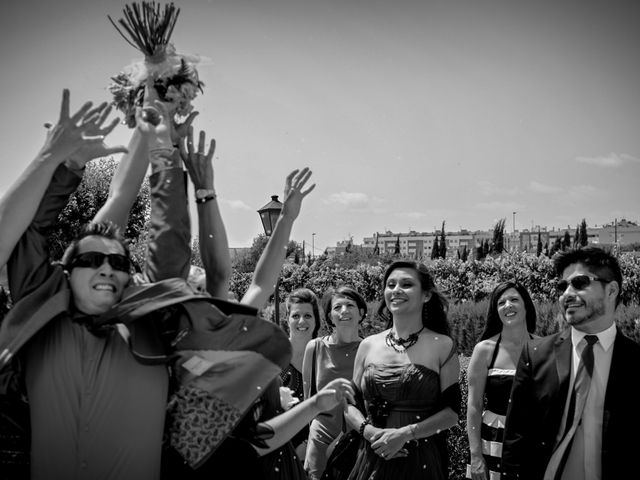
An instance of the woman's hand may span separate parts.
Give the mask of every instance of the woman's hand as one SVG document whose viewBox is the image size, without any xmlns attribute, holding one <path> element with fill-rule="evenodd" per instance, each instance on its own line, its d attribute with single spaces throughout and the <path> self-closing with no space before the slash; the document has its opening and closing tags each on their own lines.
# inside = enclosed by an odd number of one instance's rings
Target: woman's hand
<svg viewBox="0 0 640 480">
<path fill-rule="evenodd" d="M 300 212 L 302 200 L 315 188 L 315 184 L 312 185 L 304 191 L 302 190 L 309 179 L 312 173 L 309 168 L 305 168 L 301 171 L 295 170 L 288 175 L 286 179 L 284 194 L 284 202 L 282 212 L 282 216 L 288 216 L 295 221 Z"/>
<path fill-rule="evenodd" d="M 403 428 L 393 429 L 395 428 L 387 428 L 383 429 L 377 429 L 370 438 L 371 447 L 377 455 L 386 460 L 403 457 L 407 456 L 408 452 L 403 448 L 405 444 L 412 439 L 409 431 Z"/>
<path fill-rule="evenodd" d="M 286 411 L 290 409 L 297 404 L 301 401 L 299 399 L 293 396 L 293 391 L 287 387 L 281 386 L 279 389 L 281 407 Z"/>
<path fill-rule="evenodd" d="M 214 181 L 214 175 L 212 161 L 216 146 L 215 139 L 210 140 L 208 151 L 205 154 L 205 131 L 200 131 L 198 142 L 197 150 L 194 149 L 193 128 L 188 127 L 187 148 L 185 149 L 184 143 L 180 143 L 180 155 L 184 163 L 195 189 L 213 189 Z"/>
<path fill-rule="evenodd" d="M 487 480 L 489 478 L 485 460 L 482 456 L 472 455 L 471 457 L 470 466 L 471 476 L 472 480 Z"/>
<path fill-rule="evenodd" d="M 342 378 L 338 378 L 330 382 L 313 396 L 316 408 L 321 412 L 330 410 L 339 405 L 343 405 L 346 409 L 347 403 L 355 403 L 355 393 L 349 380 Z"/>
</svg>

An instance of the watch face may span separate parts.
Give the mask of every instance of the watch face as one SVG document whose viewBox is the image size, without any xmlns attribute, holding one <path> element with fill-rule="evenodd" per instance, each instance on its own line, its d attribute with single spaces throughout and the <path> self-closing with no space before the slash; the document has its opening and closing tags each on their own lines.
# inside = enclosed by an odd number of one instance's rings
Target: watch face
<svg viewBox="0 0 640 480">
<path fill-rule="evenodd" d="M 214 191 L 213 190 L 205 189 L 199 189 L 195 191 L 196 199 L 202 199 L 209 195 L 213 195 L 214 193 Z"/>
</svg>

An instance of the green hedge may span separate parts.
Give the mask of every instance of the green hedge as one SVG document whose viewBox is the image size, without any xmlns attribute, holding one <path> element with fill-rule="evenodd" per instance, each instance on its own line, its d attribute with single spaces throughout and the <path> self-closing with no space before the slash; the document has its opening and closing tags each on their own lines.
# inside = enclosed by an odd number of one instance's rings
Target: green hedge
<svg viewBox="0 0 640 480">
<path fill-rule="evenodd" d="M 478 302 L 488 297 L 496 284 L 501 281 L 515 279 L 527 287 L 533 299 L 537 301 L 556 301 L 555 276 L 551 260 L 545 256 L 537 257 L 530 254 L 518 253 L 477 261 L 464 261 L 453 259 L 438 259 L 426 263 L 434 275 L 436 283 L 453 303 L 464 302 Z M 317 261 L 310 266 L 287 263 L 283 266 L 279 293 L 281 299 L 296 288 L 307 287 L 321 295 L 328 287 L 343 284 L 353 285 L 368 301 L 375 301 L 381 298 L 381 281 L 385 266 L 381 264 L 373 265 L 362 264 L 354 268 L 344 268 L 334 260 L 328 259 L 324 261 Z M 619 259 L 623 272 L 622 299 L 623 305 L 640 304 L 640 257 L 630 253 L 621 253 Z M 234 271 L 231 280 L 231 289 L 240 299 L 249 285 L 252 277 L 251 273 L 239 273 Z"/>
</svg>

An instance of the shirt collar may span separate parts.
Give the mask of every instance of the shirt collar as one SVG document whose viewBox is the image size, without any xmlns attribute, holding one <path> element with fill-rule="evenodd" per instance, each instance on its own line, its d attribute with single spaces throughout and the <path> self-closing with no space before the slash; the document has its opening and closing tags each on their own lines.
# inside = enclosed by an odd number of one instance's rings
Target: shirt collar
<svg viewBox="0 0 640 480">
<path fill-rule="evenodd" d="M 604 330 L 595 334 L 598 338 L 598 342 L 600 344 L 604 351 L 608 351 L 611 347 L 615 339 L 617 329 L 614 321 L 611 326 Z M 580 331 L 571 326 L 571 337 L 573 346 L 576 347 L 588 333 Z"/>
</svg>

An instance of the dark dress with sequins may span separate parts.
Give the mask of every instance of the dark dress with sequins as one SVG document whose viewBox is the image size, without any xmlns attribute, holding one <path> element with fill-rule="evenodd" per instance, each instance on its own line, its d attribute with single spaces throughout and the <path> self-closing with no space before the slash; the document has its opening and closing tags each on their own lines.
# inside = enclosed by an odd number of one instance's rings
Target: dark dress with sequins
<svg viewBox="0 0 640 480">
<path fill-rule="evenodd" d="M 292 396 L 296 398 L 301 402 L 304 400 L 303 381 L 302 373 L 295 368 L 291 363 L 280 374 L 280 378 L 284 387 L 288 387 L 293 391 Z M 291 441 L 295 449 L 308 438 L 309 429 L 308 424 L 294 436 Z"/>
<path fill-rule="evenodd" d="M 363 394 L 367 408 L 367 413 L 374 426 L 384 428 L 397 428 L 422 421 L 441 410 L 445 407 L 441 393 L 439 374 L 424 366 L 416 364 L 395 365 L 377 364 L 368 364 L 363 374 Z M 348 480 L 426 479 L 431 480 L 447 479 L 448 457 L 446 446 L 446 431 L 435 435 L 407 443 L 408 456 L 390 460 L 384 460 L 373 452 L 369 442 L 362 442 L 355 465 Z"/>
</svg>

